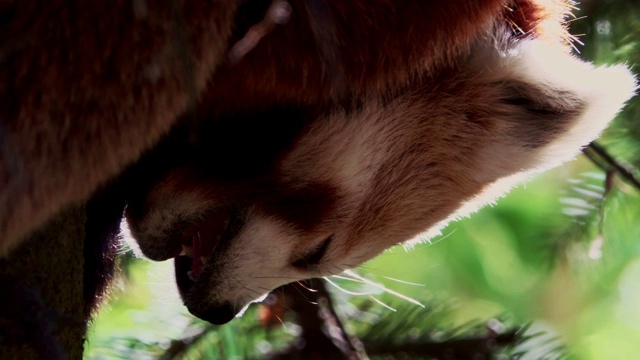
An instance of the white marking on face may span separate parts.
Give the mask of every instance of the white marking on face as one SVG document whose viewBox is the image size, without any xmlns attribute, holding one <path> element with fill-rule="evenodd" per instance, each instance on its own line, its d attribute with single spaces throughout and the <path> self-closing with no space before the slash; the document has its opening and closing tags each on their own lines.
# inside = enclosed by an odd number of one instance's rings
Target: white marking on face
<svg viewBox="0 0 640 360">
<path fill-rule="evenodd" d="M 291 253 L 295 246 L 297 235 L 292 229 L 283 222 L 271 217 L 259 215 L 254 212 L 246 216 L 245 224 L 240 231 L 233 239 L 228 249 L 222 254 L 213 254 L 218 270 L 211 282 L 210 301 L 214 303 L 227 300 L 233 300 L 239 306 L 243 306 L 248 302 L 262 296 L 278 286 L 304 278 L 291 268 L 289 262 L 291 257 Z"/>
</svg>

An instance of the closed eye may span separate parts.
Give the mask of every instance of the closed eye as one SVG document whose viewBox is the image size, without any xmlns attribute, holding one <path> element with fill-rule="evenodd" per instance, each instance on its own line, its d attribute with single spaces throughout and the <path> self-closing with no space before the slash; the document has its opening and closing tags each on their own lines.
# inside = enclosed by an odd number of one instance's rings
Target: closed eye
<svg viewBox="0 0 640 360">
<path fill-rule="evenodd" d="M 303 270 L 305 270 L 320 263 L 327 251 L 334 237 L 334 233 L 328 237 L 319 245 L 308 253 L 297 259 L 292 262 L 291 265 L 296 268 Z"/>
</svg>

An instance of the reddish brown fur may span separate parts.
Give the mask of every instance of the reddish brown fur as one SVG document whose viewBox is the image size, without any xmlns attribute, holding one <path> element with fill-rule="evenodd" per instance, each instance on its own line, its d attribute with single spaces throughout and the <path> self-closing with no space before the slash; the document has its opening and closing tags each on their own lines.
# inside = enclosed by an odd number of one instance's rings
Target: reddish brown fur
<svg viewBox="0 0 640 360">
<path fill-rule="evenodd" d="M 310 2 L 292 0 L 293 14 L 288 24 L 277 28 L 239 63 L 223 65 L 212 80 L 203 102 L 209 106 L 214 114 L 234 112 L 245 109 L 258 111 L 270 108 L 274 103 L 310 105 L 328 103 L 332 98 L 349 97 L 359 98 L 365 94 L 390 93 L 406 85 L 408 80 L 433 73 L 445 65 L 452 65 L 460 55 L 468 51 L 470 43 L 488 29 L 503 9 L 504 1 L 489 0 L 479 1 L 462 0 L 421 2 L 417 1 L 324 1 L 330 16 L 318 20 L 334 34 L 339 49 L 332 49 L 338 66 L 333 75 L 319 56 L 323 45 L 312 33 L 309 17 L 321 14 L 308 14 L 305 10 Z"/>
<path fill-rule="evenodd" d="M 208 3 L 171 1 L 153 2 L 139 0 L 134 2 L 116 1 L 91 3 L 54 1 L 43 4 L 32 1 L 9 2 L 0 7 L 3 18 L 1 51 L 0 94 L 2 100 L 0 178 L 0 234 L 2 251 L 9 249 L 15 241 L 67 204 L 82 201 L 151 146 L 178 121 L 179 116 L 202 91 L 217 65 L 222 63 L 202 97 L 201 111 L 210 115 L 268 108 L 275 103 L 318 104 L 337 98 L 358 97 L 366 93 L 392 92 L 411 78 L 433 72 L 468 50 L 469 43 L 493 22 L 504 7 L 504 0 L 469 1 L 465 0 L 421 2 L 413 1 L 383 1 L 316 2 L 328 10 L 313 10 L 309 2 L 292 0 L 293 11 L 289 24 L 277 28 L 237 64 L 224 64 L 228 40 L 234 28 L 237 3 L 232 1 Z M 313 21 L 332 29 L 338 49 L 334 49 L 339 66 L 335 74 L 326 73 L 328 64 L 317 55 L 326 45 L 314 37 L 310 25 Z"/>
</svg>

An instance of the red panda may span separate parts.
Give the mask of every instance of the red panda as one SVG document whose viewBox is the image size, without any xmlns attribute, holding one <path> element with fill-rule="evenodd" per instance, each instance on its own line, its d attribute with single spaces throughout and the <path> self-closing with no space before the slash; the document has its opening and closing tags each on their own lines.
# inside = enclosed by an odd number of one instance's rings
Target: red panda
<svg viewBox="0 0 640 360">
<path fill-rule="evenodd" d="M 0 249 L 6 254 L 28 233 L 67 204 L 83 202 L 134 162 L 133 174 L 150 177 L 128 193 L 127 220 L 144 254 L 153 260 L 176 259 L 176 277 L 186 306 L 193 314 L 214 323 L 228 322 L 249 302 L 279 285 L 295 280 L 328 275 L 362 263 L 387 248 L 423 235 L 432 236 L 447 222 L 494 200 L 526 177 L 566 161 L 597 136 L 635 90 L 634 79 L 624 67 L 596 68 L 571 56 L 562 20 L 569 14 L 570 2 L 547 0 L 348 1 L 340 2 L 293 0 L 199 3 L 172 1 L 150 3 L 141 0 L 86 4 L 53 2 L 41 6 L 24 1 L 1 6 L 4 18 L 2 48 L 0 142 Z"/>
</svg>

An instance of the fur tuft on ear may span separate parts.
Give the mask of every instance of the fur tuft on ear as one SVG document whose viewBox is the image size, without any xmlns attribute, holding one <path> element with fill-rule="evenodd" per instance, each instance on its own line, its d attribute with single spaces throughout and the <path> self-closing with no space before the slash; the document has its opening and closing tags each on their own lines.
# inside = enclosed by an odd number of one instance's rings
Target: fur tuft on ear
<svg viewBox="0 0 640 360">
<path fill-rule="evenodd" d="M 597 68 L 566 53 L 565 49 L 542 41 L 533 40 L 524 42 L 505 52 L 493 52 L 490 64 L 496 67 L 490 71 L 480 71 L 479 79 L 485 83 L 484 87 L 494 92 L 494 102 L 490 105 L 495 124 L 500 130 L 496 139 L 486 150 L 485 159 L 494 166 L 488 166 L 481 180 L 495 180 L 498 173 L 505 177 L 519 171 L 524 175 L 540 172 L 557 166 L 575 157 L 582 148 L 598 137 L 628 99 L 632 97 L 636 88 L 635 78 L 625 66 L 618 66 Z"/>
<path fill-rule="evenodd" d="M 534 42 L 521 46 L 521 62 L 516 70 L 525 85 L 525 96 L 532 101 L 533 108 L 521 109 L 531 114 L 526 126 L 516 125 L 522 132 L 513 135 L 515 139 L 529 136 L 529 145 L 535 144 L 530 165 L 532 172 L 540 172 L 557 166 L 575 157 L 582 148 L 598 137 L 627 101 L 633 96 L 636 89 L 635 77 L 625 66 L 603 67 L 597 68 L 544 43 Z M 526 141 L 521 144 L 527 147 Z"/>
<path fill-rule="evenodd" d="M 494 130 L 487 146 L 481 149 L 474 175 L 478 182 L 487 184 L 481 193 L 464 203 L 455 213 L 407 243 L 408 246 L 440 234 L 440 229 L 449 222 L 469 215 L 483 206 L 494 202 L 515 186 L 537 173 L 550 169 L 575 158 L 584 147 L 597 138 L 624 105 L 634 94 L 637 85 L 633 74 L 624 66 L 603 67 L 597 68 L 567 53 L 564 48 L 543 41 L 531 40 L 521 42 L 509 50 L 481 49 L 473 55 L 469 62 L 469 74 L 472 81 L 485 91 L 477 97 L 490 102 L 477 105 L 488 119 Z"/>
</svg>

